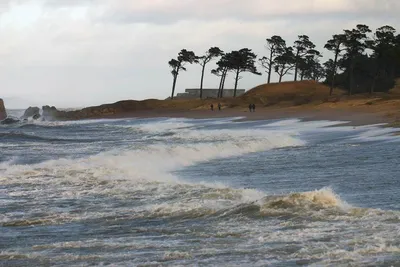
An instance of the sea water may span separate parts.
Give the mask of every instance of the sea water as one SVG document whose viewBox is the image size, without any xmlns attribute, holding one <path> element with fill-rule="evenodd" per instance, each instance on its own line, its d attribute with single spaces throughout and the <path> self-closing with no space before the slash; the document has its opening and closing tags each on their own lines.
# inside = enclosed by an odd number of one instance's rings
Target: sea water
<svg viewBox="0 0 400 267">
<path fill-rule="evenodd" d="M 300 266 L 400 266 L 400 152 L 399 137 L 393 135 L 394 129 L 381 127 L 377 125 L 356 127 L 340 125 L 344 122 L 320 121 L 303 122 L 296 119 L 265 121 L 239 121 L 235 118 L 193 120 L 188 119 L 154 118 L 147 119 L 93 120 L 70 122 L 34 122 L 0 127 L 0 266 Z"/>
</svg>

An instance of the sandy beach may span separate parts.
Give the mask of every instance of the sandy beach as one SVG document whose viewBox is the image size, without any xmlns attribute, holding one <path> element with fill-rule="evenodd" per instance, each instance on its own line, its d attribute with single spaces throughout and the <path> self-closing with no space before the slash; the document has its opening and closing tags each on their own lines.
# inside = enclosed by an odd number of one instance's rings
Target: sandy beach
<svg viewBox="0 0 400 267">
<path fill-rule="evenodd" d="M 229 108 L 213 111 L 204 109 L 194 110 L 156 110 L 140 111 L 128 113 L 122 113 L 115 116 L 110 116 L 107 118 L 153 118 L 158 117 L 181 118 L 208 119 L 209 118 L 238 117 L 237 121 L 250 120 L 264 120 L 294 118 L 306 121 L 311 120 L 322 120 L 343 121 L 345 125 L 357 126 L 361 125 L 382 124 L 395 125 L 398 119 L 397 113 L 390 113 L 386 108 L 382 109 L 361 107 L 342 107 L 338 108 L 322 106 L 306 106 L 294 107 L 276 108 L 257 107 L 255 112 L 249 112 L 249 110 L 244 108 Z"/>
</svg>

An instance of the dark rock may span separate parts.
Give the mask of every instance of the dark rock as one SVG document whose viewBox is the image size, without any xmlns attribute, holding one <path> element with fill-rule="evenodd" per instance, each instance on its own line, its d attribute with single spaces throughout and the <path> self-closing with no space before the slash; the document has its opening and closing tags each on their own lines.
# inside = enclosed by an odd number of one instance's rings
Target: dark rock
<svg viewBox="0 0 400 267">
<path fill-rule="evenodd" d="M 40 118 L 40 109 L 37 107 L 29 107 L 24 113 L 22 117 L 21 118 L 23 119 L 33 117 L 39 115 Z"/>
<path fill-rule="evenodd" d="M 0 124 L 5 125 L 13 124 L 18 123 L 21 121 L 18 119 L 13 118 L 9 117 L 5 119 L 1 121 L 0 120 Z"/>
<path fill-rule="evenodd" d="M 0 97 L 0 121 L 6 119 L 7 117 L 7 115 L 3 100 Z"/>
<path fill-rule="evenodd" d="M 57 119 L 59 111 L 53 106 L 51 107 L 47 105 L 42 107 L 42 115 L 45 120 L 53 120 Z"/>
<path fill-rule="evenodd" d="M 36 120 L 40 119 L 41 117 L 41 115 L 39 114 L 35 114 L 34 116 L 33 114 L 33 119 Z"/>
</svg>

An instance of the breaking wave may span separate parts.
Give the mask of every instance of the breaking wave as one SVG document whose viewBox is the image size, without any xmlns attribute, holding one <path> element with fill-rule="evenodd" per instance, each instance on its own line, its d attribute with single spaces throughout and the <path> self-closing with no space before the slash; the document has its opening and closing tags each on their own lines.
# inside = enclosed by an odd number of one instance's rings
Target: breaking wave
<svg viewBox="0 0 400 267">
<path fill-rule="evenodd" d="M 12 165 L 7 168 L 9 173 L 16 172 L 27 168 L 46 172 L 45 170 L 49 169 L 58 174 L 73 172 L 79 175 L 81 171 L 86 175 L 89 173 L 96 173 L 96 177 L 109 180 L 118 179 L 123 176 L 124 180 L 135 180 L 146 179 L 163 181 L 164 178 L 169 176 L 169 172 L 204 161 L 222 158 L 237 157 L 245 154 L 269 150 L 276 148 L 296 146 L 302 146 L 304 142 L 288 134 L 278 133 L 268 134 L 264 131 L 264 135 L 259 135 L 250 139 L 242 137 L 245 134 L 229 135 L 221 142 L 206 142 L 187 144 L 164 144 L 142 145 L 136 144 L 125 149 L 117 149 L 81 159 L 68 160 L 68 159 L 53 160 L 30 166 Z M 46 138 L 19 133 L 3 134 L 10 138 L 28 138 L 50 140 Z M 195 138 L 201 138 L 202 134 L 200 133 Z M 56 140 L 67 141 L 62 139 L 51 139 Z M 215 133 L 216 136 L 221 133 Z"/>
<path fill-rule="evenodd" d="M 146 206 L 144 210 L 138 213 L 137 216 L 142 217 L 167 217 L 182 218 L 213 217 L 221 218 L 241 215 L 251 217 L 274 217 L 284 215 L 288 216 L 288 218 L 298 216 L 311 216 L 315 215 L 321 216 L 321 210 L 327 216 L 343 214 L 352 215 L 353 208 L 348 204 L 340 199 L 330 188 L 324 188 L 319 190 L 307 192 L 300 192 L 283 195 L 273 195 L 269 196 L 262 192 L 256 190 L 244 189 L 222 188 L 208 188 L 204 193 L 191 195 L 189 191 L 184 198 L 176 197 L 175 201 Z"/>
<path fill-rule="evenodd" d="M 32 265 L 43 265 L 44 259 L 51 265 L 100 265 L 111 262 L 120 265 L 203 265 L 222 265 L 232 263 L 239 265 L 291 265 L 295 264 L 346 265 L 353 259 L 353 263 L 375 263 L 378 257 L 393 258 L 399 250 L 400 211 L 375 209 L 370 207 L 384 207 L 368 201 L 364 207 L 353 206 L 344 200 L 358 204 L 359 199 L 340 190 L 341 197 L 333 190 L 338 182 L 332 182 L 332 187 L 322 187 L 330 181 L 316 182 L 312 176 L 321 166 L 309 168 L 304 160 L 297 161 L 298 156 L 310 157 L 310 153 L 327 151 L 314 146 L 313 136 L 306 136 L 300 131 L 322 127 L 326 124 L 299 127 L 300 122 L 291 121 L 269 125 L 253 123 L 229 123 L 209 121 L 177 120 L 168 119 L 159 121 L 131 120 L 126 122 L 104 121 L 37 123 L 12 129 L 12 133 L 0 138 L 21 138 L 16 142 L 4 142 L 8 151 L 0 164 L 0 191 L 5 193 L 5 197 L 0 197 L 0 207 L 4 208 L 0 216 L 0 230 L 5 244 L 12 244 L 0 253 L 0 259 L 14 265 L 28 262 Z M 34 139 L 29 142 L 20 141 L 47 135 L 58 141 L 63 138 L 100 138 L 103 142 L 82 145 L 65 142 L 53 146 Z M 41 161 L 27 161 L 29 165 L 18 164 L 20 157 L 40 157 L 46 155 Z M 305 146 L 301 149 L 281 149 L 267 153 L 258 153 L 279 148 L 287 148 Z M 336 176 L 346 175 L 346 171 L 338 172 L 334 169 Z M 338 153 L 345 161 L 349 154 Z M 24 130 L 24 135 L 13 136 Z M 310 141 L 304 143 L 298 136 Z M 323 128 L 330 133 L 334 129 Z M 354 192 L 363 196 L 364 192 Z"/>
<path fill-rule="evenodd" d="M 386 211 L 377 209 L 353 207 L 344 201 L 329 188 L 306 192 L 299 192 L 281 195 L 268 195 L 263 192 L 252 189 L 235 189 L 219 185 L 188 184 L 180 184 L 176 185 L 153 183 L 151 184 L 138 184 L 136 188 L 132 186 L 128 189 L 132 198 L 143 199 L 147 203 L 153 203 L 130 208 L 130 213 L 126 210 L 118 210 L 105 212 L 65 213 L 48 213 L 33 217 L 16 219 L 12 218 L 0 217 L 0 224 L 4 227 L 19 227 L 41 225 L 54 225 L 78 221 L 109 220 L 107 219 L 118 220 L 152 219 L 183 220 L 201 218 L 206 219 L 229 220 L 245 216 L 250 219 L 281 219 L 288 220 L 301 218 L 305 220 L 318 221 L 331 221 L 339 218 L 351 220 L 369 219 L 382 220 L 392 223 L 400 223 L 400 211 Z M 113 188 L 101 194 L 112 194 L 116 197 L 128 197 L 120 194 L 119 189 Z M 150 192 L 159 192 L 159 195 L 151 195 Z M 81 192 L 83 196 L 89 192 Z"/>
<path fill-rule="evenodd" d="M 208 142 L 186 144 L 158 144 L 138 146 L 124 150 L 115 150 L 79 159 L 65 159 L 53 160 L 33 165 L 17 165 L 5 162 L 0 169 L 0 182 L 5 185 L 23 185 L 26 189 L 26 194 L 37 195 L 38 199 L 47 197 L 76 198 L 91 196 L 111 196 L 122 199 L 139 199 L 143 201 L 132 209 L 132 214 L 126 215 L 126 211 L 120 212 L 116 208 L 113 212 L 77 214 L 51 212 L 39 217 L 17 218 L 4 218 L 0 220 L 4 226 L 23 226 L 57 224 L 73 221 L 125 215 L 129 218 L 168 218 L 183 219 L 203 217 L 218 218 L 235 216 L 268 217 L 287 216 L 291 218 L 295 216 L 308 216 L 315 219 L 322 219 L 326 216 L 350 215 L 361 214 L 341 199 L 329 188 L 308 192 L 300 192 L 282 195 L 269 195 L 254 189 L 235 189 L 223 184 L 207 183 L 193 183 L 180 179 L 172 173 L 176 170 L 202 162 L 223 158 L 239 157 L 245 154 L 292 146 L 301 146 L 305 142 L 282 132 L 273 133 L 254 131 L 250 139 L 246 131 L 232 131 L 224 130 L 222 136 L 226 137 L 225 141 L 209 142 L 221 134 L 212 131 L 205 135 L 200 131 L 196 134 L 190 134 L 186 138 L 203 138 Z M 25 192 L 9 191 L 11 196 L 23 196 Z"/>
</svg>

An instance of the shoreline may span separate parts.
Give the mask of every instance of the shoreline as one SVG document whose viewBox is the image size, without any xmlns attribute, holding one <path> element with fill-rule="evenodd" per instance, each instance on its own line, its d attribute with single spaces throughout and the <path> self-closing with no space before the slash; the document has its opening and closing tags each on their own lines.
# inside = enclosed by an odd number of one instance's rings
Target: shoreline
<svg viewBox="0 0 400 267">
<path fill-rule="evenodd" d="M 76 110 L 59 110 L 53 106 L 43 106 L 41 116 L 47 120 L 71 121 L 97 119 L 150 118 L 188 118 L 197 119 L 232 118 L 236 121 L 248 121 L 286 119 L 295 118 L 304 121 L 324 120 L 344 122 L 339 125 L 355 126 L 384 124 L 388 127 L 400 128 L 400 85 L 395 87 L 387 93 L 380 93 L 349 95 L 337 88 L 333 95 L 329 95 L 330 88 L 325 85 L 312 81 L 301 81 L 299 82 L 287 82 L 276 84 L 266 84 L 253 88 L 238 98 L 204 99 L 185 99 L 163 100 L 152 99 L 142 100 L 123 100 L 113 103 L 99 105 Z M 211 111 L 209 106 L 213 103 L 216 108 L 220 102 L 223 110 L 215 109 Z M 256 112 L 249 112 L 248 104 L 256 104 Z"/>
<path fill-rule="evenodd" d="M 332 108 L 308 109 L 292 107 L 284 108 L 266 108 L 262 107 L 253 112 L 243 109 L 227 108 L 220 111 L 218 110 L 184 110 L 180 111 L 174 110 L 152 110 L 123 113 L 110 116 L 102 116 L 94 119 L 109 119 L 138 118 L 142 119 L 147 118 L 180 118 L 199 119 L 238 118 L 233 121 L 248 121 L 269 120 L 292 119 L 298 119 L 302 121 L 319 121 L 323 120 L 336 121 L 344 121 L 336 126 L 358 126 L 380 124 L 385 124 L 390 126 L 390 124 L 394 123 L 394 120 L 384 114 L 380 114 L 375 112 L 367 112 L 360 110 L 340 110 Z"/>
<path fill-rule="evenodd" d="M 249 112 L 249 110 L 243 107 L 233 107 L 235 108 L 226 107 L 219 111 L 218 109 L 213 111 L 204 108 L 196 109 L 164 109 L 166 108 L 139 110 L 128 112 L 121 112 L 114 114 L 92 116 L 80 119 L 56 119 L 53 121 L 79 121 L 103 119 L 129 119 L 174 118 L 205 119 L 232 118 L 234 122 L 247 121 L 274 120 L 297 119 L 301 121 L 321 121 L 325 120 L 342 122 L 332 126 L 354 126 L 375 125 L 380 124 L 381 127 L 385 127 L 400 128 L 400 108 L 398 109 L 384 105 L 374 109 L 369 106 L 362 105 L 358 106 L 350 105 L 343 103 L 338 106 L 327 105 L 325 104 L 278 107 L 280 106 L 262 107 L 256 108 L 255 112 Z"/>
</svg>

